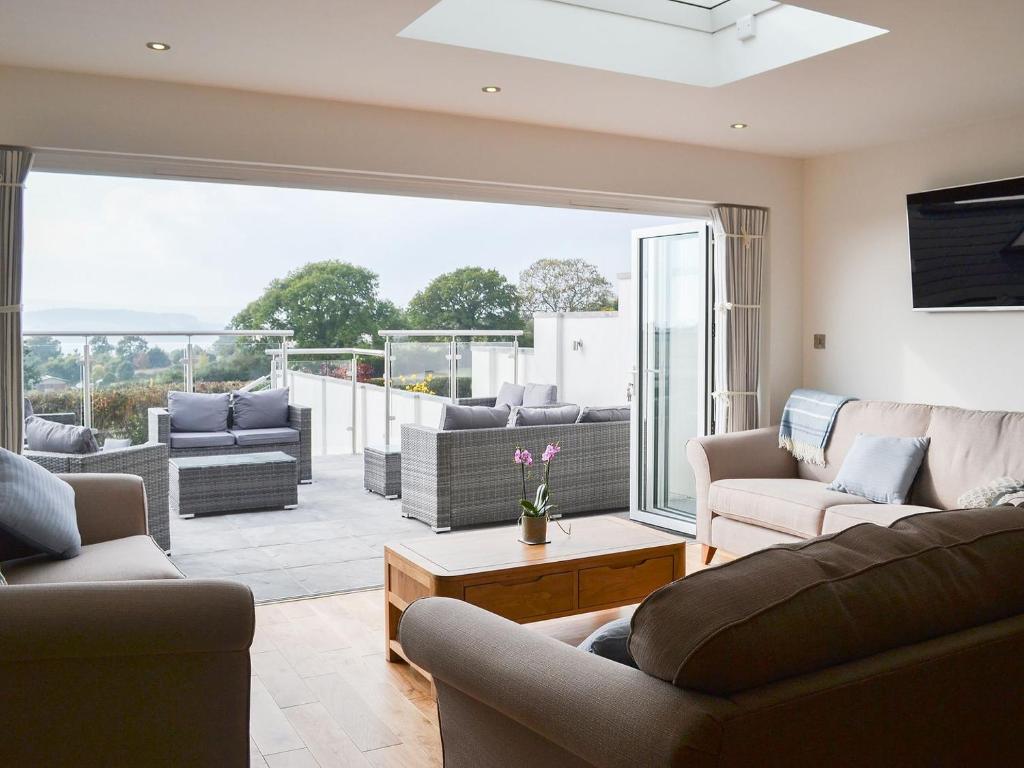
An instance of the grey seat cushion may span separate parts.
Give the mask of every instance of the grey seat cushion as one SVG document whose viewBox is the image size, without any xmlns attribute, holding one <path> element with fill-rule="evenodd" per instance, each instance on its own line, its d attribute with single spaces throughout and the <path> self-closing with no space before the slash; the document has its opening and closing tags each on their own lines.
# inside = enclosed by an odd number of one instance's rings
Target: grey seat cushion
<svg viewBox="0 0 1024 768">
<path fill-rule="evenodd" d="M 1024 612 L 1024 516 L 1018 508 L 997 508 L 926 513 L 900 519 L 887 528 L 867 523 L 806 542 L 775 546 L 716 568 L 701 571 L 654 592 L 634 613 L 629 648 L 641 670 L 682 687 L 718 695 L 727 695 L 997 621 Z"/>
<path fill-rule="evenodd" d="M 281 388 L 258 392 L 234 391 L 233 396 L 233 429 L 246 430 L 289 427 L 289 388 Z"/>
<path fill-rule="evenodd" d="M 602 407 L 584 406 L 581 410 L 576 423 L 598 423 L 630 421 L 630 408 L 627 404 L 626 406 L 608 406 Z"/>
<path fill-rule="evenodd" d="M 9 584 L 71 583 L 185 578 L 149 536 L 137 535 L 83 546 L 79 556 L 71 560 L 54 561 L 38 556 L 18 559 L 5 562 L 2 567 Z"/>
<path fill-rule="evenodd" d="M 553 385 L 533 383 L 526 383 L 521 404 L 527 407 L 533 407 L 553 404 L 557 402 L 557 386 Z"/>
<path fill-rule="evenodd" d="M 439 429 L 445 431 L 464 430 L 505 427 L 509 417 L 509 407 L 470 406 L 446 403 L 443 407 Z"/>
<path fill-rule="evenodd" d="M 513 408 L 509 416 L 508 427 L 537 426 L 571 424 L 575 423 L 579 414 L 579 407 L 571 404 L 557 406 L 537 407 L 518 406 Z"/>
<path fill-rule="evenodd" d="M 220 394 L 190 393 L 173 391 L 168 393 L 168 410 L 170 417 L 170 432 L 223 432 L 227 430 L 230 405 L 230 396 L 226 393 Z"/>
<path fill-rule="evenodd" d="M 495 405 L 497 407 L 506 406 L 510 407 L 523 404 L 523 400 L 526 386 L 505 382 L 501 386 L 497 395 Z"/>
<path fill-rule="evenodd" d="M 236 441 L 233 434 L 225 430 L 213 432 L 171 432 L 169 436 L 170 447 L 179 449 L 186 448 L 204 448 L 234 446 Z"/>
<path fill-rule="evenodd" d="M 239 446 L 254 445 L 285 444 L 299 443 L 300 437 L 300 431 L 287 427 L 278 427 L 274 428 L 244 429 L 233 429 L 228 431 L 234 436 L 236 442 Z"/>
<path fill-rule="evenodd" d="M 832 490 L 853 494 L 878 503 L 902 505 L 908 503 L 909 492 L 929 446 L 930 437 L 911 437 L 907 438 L 859 434 L 844 460 L 836 478 L 827 488 Z"/>
<path fill-rule="evenodd" d="M 64 424 L 43 419 L 37 416 L 30 416 L 25 422 L 26 443 L 29 450 L 57 453 L 86 454 L 98 452 L 99 447 L 92 430 L 86 427 Z"/>
<path fill-rule="evenodd" d="M 0 448 L 0 530 L 35 550 L 57 558 L 74 558 L 81 550 L 81 538 L 78 530 L 74 491 L 71 486 L 34 462 Z"/>
</svg>

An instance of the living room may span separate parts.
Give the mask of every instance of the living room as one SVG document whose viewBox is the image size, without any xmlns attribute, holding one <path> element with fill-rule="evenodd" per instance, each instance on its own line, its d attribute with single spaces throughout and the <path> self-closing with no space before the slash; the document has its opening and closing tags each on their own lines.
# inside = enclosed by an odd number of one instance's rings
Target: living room
<svg viewBox="0 0 1024 768">
<path fill-rule="evenodd" d="M 421 546 L 392 548 L 385 589 L 256 606 L 245 586 L 180 578 L 130 541 L 146 540 L 145 487 L 130 476 L 64 475 L 63 503 L 73 487 L 81 548 L 118 544 L 112 558 L 146 557 L 152 572 L 126 580 L 85 573 L 55 583 L 44 572 L 85 559 L 52 560 L 7 544 L 13 518 L 4 518 L 3 573 L 16 555 L 36 557 L 41 581 L 3 585 L 5 695 L 13 712 L 2 753 L 12 762 L 53 765 L 773 765 L 1006 765 L 1020 760 L 1019 713 L 1004 704 L 1024 692 L 1017 662 L 1024 638 L 1014 561 L 1020 520 L 999 494 L 969 512 L 951 512 L 972 489 L 1024 475 L 1019 450 L 1024 396 L 1014 383 L 1024 314 L 990 309 L 1020 302 L 1011 236 L 1003 290 L 964 311 L 924 311 L 914 285 L 907 196 L 1024 176 L 1024 93 L 1020 84 L 1019 4 L 810 0 L 799 7 L 872 27 L 841 47 L 724 82 L 686 81 L 685 74 L 645 73 L 622 61 L 580 63 L 592 51 L 518 51 L 509 39 L 449 40 L 441 12 L 472 12 L 452 2 L 310 3 L 304 13 L 278 6 L 247 13 L 222 2 L 176 6 L 4 1 L 0 9 L 0 142 L 4 148 L 0 250 L 6 279 L 0 364 L 3 447 L 20 453 L 23 424 L 18 317 L 21 248 L 11 211 L 31 204 L 31 188 L 21 192 L 27 154 L 33 171 L 203 180 L 615 210 L 707 221 L 720 206 L 768 211 L 765 233 L 715 226 L 715 253 L 757 253 L 763 260 L 761 300 L 726 311 L 759 312 L 757 364 L 732 368 L 754 376 L 756 393 L 715 380 L 705 400 L 757 403 L 744 427 L 676 446 L 699 482 L 695 539 L 609 516 L 549 518 L 549 545 L 519 544 L 516 524 L 429 535 Z M 929 441 L 903 491 L 869 507 L 897 516 L 824 531 L 825 509 L 809 517 L 763 501 L 747 516 L 727 482 L 834 483 L 860 433 Z M 799 389 L 858 399 L 831 403 L 834 425 L 818 436 L 824 469 L 779 447 L 779 424 L 799 427 L 789 399 Z M 821 569 L 841 568 L 854 590 L 763 614 L 778 589 L 821 574 L 801 571 L 794 551 Z M 626 647 L 641 670 L 574 647 L 596 628 L 634 616 Z M 779 10 L 751 5 L 753 38 L 743 15 L 716 32 L 747 44 L 771 35 Z M 886 554 L 919 564 L 932 586 L 906 572 L 872 583 L 852 577 Z M 716 604 L 754 634 L 716 632 L 718 647 L 680 629 L 712 630 Z M 610 16 L 599 4 L 524 0 L 523 6 L 559 5 Z M 872 481 L 887 477 L 892 461 L 868 463 Z M 1018 197 L 1019 193 L 966 196 L 954 203 Z M 580 44 L 606 41 L 595 21 Z M 533 470 L 568 459 L 555 452 Z M 18 489 L 5 473 L 4 499 Z M 493 5 L 503 15 L 517 0 Z"/>
</svg>

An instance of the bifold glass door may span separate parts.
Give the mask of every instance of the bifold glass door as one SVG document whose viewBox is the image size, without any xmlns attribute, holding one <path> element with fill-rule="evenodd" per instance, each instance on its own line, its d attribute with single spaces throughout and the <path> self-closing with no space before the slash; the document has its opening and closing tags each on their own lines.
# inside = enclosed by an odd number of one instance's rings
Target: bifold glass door
<svg viewBox="0 0 1024 768">
<path fill-rule="evenodd" d="M 686 458 L 686 442 L 690 438 L 707 434 L 709 411 L 709 308 L 711 304 L 709 273 L 709 231 L 705 223 L 689 222 L 669 227 L 634 232 L 633 266 L 636 332 L 632 450 L 632 519 L 691 534 L 695 533 L 695 480 Z"/>
</svg>

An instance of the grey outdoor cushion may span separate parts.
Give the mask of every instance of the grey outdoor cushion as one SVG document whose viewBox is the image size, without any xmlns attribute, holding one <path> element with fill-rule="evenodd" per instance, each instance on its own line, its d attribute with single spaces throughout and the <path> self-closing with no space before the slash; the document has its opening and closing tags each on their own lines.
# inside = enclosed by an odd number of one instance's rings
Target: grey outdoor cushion
<svg viewBox="0 0 1024 768">
<path fill-rule="evenodd" d="M 227 393 L 219 394 L 189 393 L 173 391 L 168 393 L 168 410 L 170 417 L 170 428 L 172 432 L 222 432 L 227 431 L 230 397 Z"/>
<path fill-rule="evenodd" d="M 228 431 L 235 437 L 236 442 L 239 446 L 252 445 L 289 444 L 299 443 L 300 438 L 300 431 L 287 427 L 277 427 L 275 428 L 245 429 L 233 429 Z"/>
<path fill-rule="evenodd" d="M 25 422 L 26 441 L 29 450 L 55 453 L 88 454 L 97 452 L 99 448 L 93 432 L 89 428 L 49 421 L 36 416 L 31 416 Z"/>
<path fill-rule="evenodd" d="M 579 649 L 635 668 L 637 666 L 629 651 L 628 645 L 631 617 L 626 617 L 611 621 L 597 629 L 578 646 Z"/>
<path fill-rule="evenodd" d="M 29 398 L 25 397 L 23 401 L 23 409 L 24 419 L 27 419 L 33 415 L 34 411 L 31 403 Z"/>
<path fill-rule="evenodd" d="M 6 450 L 0 448 L 0 530 L 28 546 L 54 557 L 61 559 L 75 557 L 81 550 L 81 538 L 78 530 L 74 491 L 71 486 L 36 463 Z"/>
<path fill-rule="evenodd" d="M 226 430 L 211 432 L 171 432 L 169 436 L 170 447 L 178 449 L 187 448 L 203 448 L 231 446 L 235 445 L 235 436 Z"/>
<path fill-rule="evenodd" d="M 579 406 L 571 404 L 565 404 L 556 406 L 540 407 L 534 407 L 518 406 L 513 408 L 507 423 L 509 427 L 515 427 L 553 425 L 571 424 L 575 423 L 579 414 Z"/>
<path fill-rule="evenodd" d="M 233 396 L 233 428 L 244 430 L 289 427 L 289 388 L 281 388 L 257 392 L 234 391 Z"/>
<path fill-rule="evenodd" d="M 848 452 L 834 481 L 829 485 L 828 489 L 856 495 L 878 503 L 902 505 L 908 503 L 909 491 L 917 474 L 929 445 L 930 437 L 888 437 L 859 434 Z"/>
<path fill-rule="evenodd" d="M 446 403 L 443 408 L 439 429 L 447 431 L 505 427 L 509 417 L 509 407 L 468 406 Z"/>
<path fill-rule="evenodd" d="M 628 406 L 614 406 L 602 407 L 584 406 L 580 412 L 577 423 L 598 423 L 630 421 L 630 407 Z"/>
<path fill-rule="evenodd" d="M 548 405 L 553 404 L 557 402 L 557 386 L 553 385 L 532 383 L 526 383 L 521 405 L 529 407 Z"/>
<path fill-rule="evenodd" d="M 495 405 L 496 407 L 505 406 L 510 407 L 523 404 L 523 399 L 525 391 L 525 386 L 505 382 L 501 386 L 497 395 Z"/>
</svg>

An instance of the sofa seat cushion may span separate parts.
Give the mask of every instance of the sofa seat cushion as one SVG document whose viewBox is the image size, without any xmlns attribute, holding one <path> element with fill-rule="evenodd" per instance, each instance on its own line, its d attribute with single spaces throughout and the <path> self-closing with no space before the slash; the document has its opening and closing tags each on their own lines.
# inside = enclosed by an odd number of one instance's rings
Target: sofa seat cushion
<svg viewBox="0 0 1024 768">
<path fill-rule="evenodd" d="M 839 505 L 872 504 L 867 499 L 837 491 L 828 490 L 824 483 L 810 480 L 796 479 L 758 478 L 718 480 L 710 485 L 708 504 L 713 513 L 744 522 L 752 523 L 793 535 L 806 538 L 820 535 L 826 508 Z"/>
<path fill-rule="evenodd" d="M 235 445 L 235 436 L 226 430 L 216 432 L 170 432 L 169 439 L 171 448 L 199 448 L 222 447 Z"/>
<path fill-rule="evenodd" d="M 826 510 L 822 527 L 822 534 L 831 534 L 862 523 L 871 523 L 885 527 L 902 518 L 917 514 L 938 511 L 932 507 L 913 505 L 879 504 L 856 504 L 833 506 Z"/>
<path fill-rule="evenodd" d="M 42 556 L 35 556 L 3 562 L 2 567 L 7 582 L 13 585 L 167 579 L 185 578 L 148 535 L 137 535 L 83 546 L 79 555 L 72 559 L 55 561 Z"/>
<path fill-rule="evenodd" d="M 236 443 L 241 446 L 280 444 L 294 444 L 300 441 L 300 431 L 287 427 L 278 427 L 276 428 L 242 429 L 233 429 L 228 431 L 234 436 Z"/>
<path fill-rule="evenodd" d="M 798 544 L 778 545 L 715 568 L 705 569 L 653 592 L 634 613 L 629 643 L 630 652 L 642 671 L 686 689 L 722 696 L 847 663 L 1001 620 L 1024 613 L 1024 513 L 1013 507 L 914 514 L 889 526 L 861 525 Z"/>
</svg>

